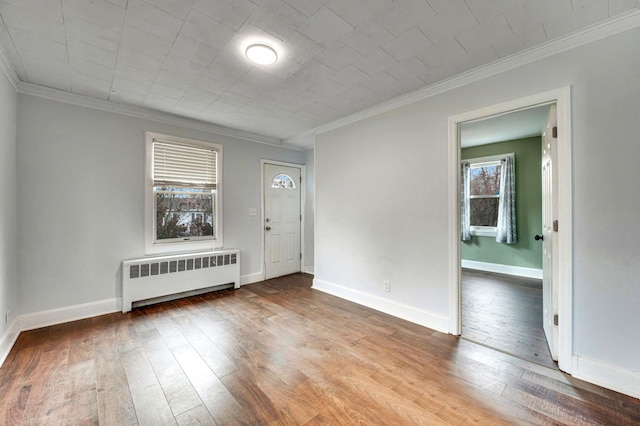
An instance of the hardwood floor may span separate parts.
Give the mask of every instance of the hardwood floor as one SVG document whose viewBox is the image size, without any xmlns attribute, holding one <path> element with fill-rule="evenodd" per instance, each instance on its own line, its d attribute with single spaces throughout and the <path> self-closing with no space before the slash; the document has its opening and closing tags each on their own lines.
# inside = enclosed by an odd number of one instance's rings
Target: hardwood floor
<svg viewBox="0 0 640 426">
<path fill-rule="evenodd" d="M 454 337 L 430 330 L 311 289 L 311 276 L 298 274 L 244 287 L 137 309 L 126 315 L 118 313 L 22 333 L 0 372 L 0 425 L 84 424 L 123 425 L 208 424 L 293 425 L 518 424 L 594 424 L 623 425 L 640 423 L 640 401 L 572 378 L 554 370 Z"/>
<path fill-rule="evenodd" d="M 543 329 L 542 316 L 542 289 L 540 280 L 524 278 L 471 270 L 463 268 L 462 275 L 462 337 L 540 364 L 555 368 Z"/>
</svg>

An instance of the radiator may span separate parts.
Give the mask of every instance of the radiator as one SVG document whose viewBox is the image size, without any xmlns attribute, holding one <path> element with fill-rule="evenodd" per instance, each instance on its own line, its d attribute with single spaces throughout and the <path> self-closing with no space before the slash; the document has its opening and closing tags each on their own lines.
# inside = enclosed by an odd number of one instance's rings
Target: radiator
<svg viewBox="0 0 640 426">
<path fill-rule="evenodd" d="M 182 294 L 198 290 L 207 289 L 234 288 L 239 288 L 240 282 L 240 266 L 239 251 L 230 249 L 206 252 L 126 260 L 122 262 L 122 313 L 130 312 L 135 301 L 142 305 L 189 295 Z"/>
</svg>

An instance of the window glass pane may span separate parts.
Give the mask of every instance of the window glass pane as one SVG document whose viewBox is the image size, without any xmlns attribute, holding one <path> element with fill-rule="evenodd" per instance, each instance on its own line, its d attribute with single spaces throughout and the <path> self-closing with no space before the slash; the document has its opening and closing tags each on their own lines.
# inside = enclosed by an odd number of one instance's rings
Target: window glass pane
<svg viewBox="0 0 640 426">
<path fill-rule="evenodd" d="M 497 226 L 499 198 L 475 198 L 470 200 L 470 226 L 489 226 L 493 227 Z"/>
<path fill-rule="evenodd" d="M 474 167 L 470 168 L 470 195 L 499 195 L 500 183 L 500 173 L 501 165 L 492 165 L 494 166 Z"/>
<path fill-rule="evenodd" d="M 272 188 L 291 189 L 296 189 L 296 186 L 294 182 L 291 177 L 285 174 L 278 174 L 273 180 L 272 184 Z"/>
<path fill-rule="evenodd" d="M 189 188 L 155 187 L 154 192 L 156 208 L 156 240 L 196 237 L 213 237 L 214 233 L 214 209 L 214 201 L 213 197 L 214 191 L 204 188 Z"/>
</svg>

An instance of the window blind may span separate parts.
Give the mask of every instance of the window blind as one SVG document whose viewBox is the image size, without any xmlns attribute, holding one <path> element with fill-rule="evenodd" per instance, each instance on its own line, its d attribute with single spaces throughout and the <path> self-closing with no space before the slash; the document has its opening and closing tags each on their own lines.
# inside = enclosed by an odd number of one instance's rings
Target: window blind
<svg viewBox="0 0 640 426">
<path fill-rule="evenodd" d="M 215 149 L 154 139 L 153 144 L 153 185 L 167 187 L 201 187 L 215 189 L 217 185 L 217 153 Z"/>
</svg>

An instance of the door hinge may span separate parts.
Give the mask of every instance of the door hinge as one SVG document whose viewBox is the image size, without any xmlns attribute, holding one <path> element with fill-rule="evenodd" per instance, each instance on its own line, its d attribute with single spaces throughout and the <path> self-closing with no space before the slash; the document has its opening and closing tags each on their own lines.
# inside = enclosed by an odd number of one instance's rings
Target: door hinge
<svg viewBox="0 0 640 426">
<path fill-rule="evenodd" d="M 558 232 L 558 220 L 554 220 L 553 223 L 553 231 Z"/>
<path fill-rule="evenodd" d="M 554 126 L 552 129 L 552 136 L 553 138 L 557 138 L 558 130 L 557 126 Z"/>
<path fill-rule="evenodd" d="M 555 326 L 558 326 L 558 314 L 554 314 L 553 318 L 553 322 Z"/>
<path fill-rule="evenodd" d="M 300 259 L 302 259 L 302 253 L 300 253 Z"/>
<path fill-rule="evenodd" d="M 300 176 L 300 183 L 302 183 L 302 176 Z"/>
</svg>

